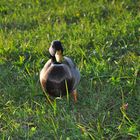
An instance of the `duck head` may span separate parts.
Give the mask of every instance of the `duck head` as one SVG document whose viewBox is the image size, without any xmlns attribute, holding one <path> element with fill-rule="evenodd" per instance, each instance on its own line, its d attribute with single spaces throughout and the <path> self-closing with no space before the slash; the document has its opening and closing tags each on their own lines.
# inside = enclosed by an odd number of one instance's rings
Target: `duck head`
<svg viewBox="0 0 140 140">
<path fill-rule="evenodd" d="M 61 42 L 57 40 L 54 40 L 54 42 L 53 40 L 49 49 L 49 52 L 51 56 L 52 60 L 58 63 L 61 63 L 63 59 L 63 48 Z"/>
</svg>

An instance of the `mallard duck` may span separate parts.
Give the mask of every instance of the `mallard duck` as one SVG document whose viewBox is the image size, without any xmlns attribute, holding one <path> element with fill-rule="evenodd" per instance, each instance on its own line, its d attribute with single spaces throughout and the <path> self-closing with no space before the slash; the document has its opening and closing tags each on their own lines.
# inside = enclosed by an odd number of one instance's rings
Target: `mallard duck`
<svg viewBox="0 0 140 140">
<path fill-rule="evenodd" d="M 73 62 L 69 57 L 63 56 L 63 52 L 64 50 L 60 41 L 55 40 L 54 42 L 53 40 L 49 49 L 50 57 L 51 57 L 44 66 L 40 73 L 40 81 L 43 91 L 48 93 L 48 95 L 55 97 L 61 97 L 68 94 L 66 93 L 68 93 L 72 94 L 74 98 L 74 101 L 77 102 L 77 93 L 76 88 L 80 80 L 80 73 L 76 66 Z"/>
</svg>

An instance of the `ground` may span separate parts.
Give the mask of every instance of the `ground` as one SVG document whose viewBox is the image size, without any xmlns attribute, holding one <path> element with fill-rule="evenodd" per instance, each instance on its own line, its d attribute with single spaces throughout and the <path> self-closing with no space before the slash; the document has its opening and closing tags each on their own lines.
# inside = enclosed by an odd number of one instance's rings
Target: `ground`
<svg viewBox="0 0 140 140">
<path fill-rule="evenodd" d="M 1 0 L 0 3 L 0 90 L 0 139 L 5 140 L 39 140 L 66 140 L 89 140 L 122 140 L 140 140 L 140 62 L 140 0 L 124 0 L 120 1 L 110 0 L 47 0 Z M 81 72 L 81 80 L 78 88 L 78 101 L 75 105 L 70 95 L 68 98 L 57 99 L 51 104 L 48 103 L 41 89 L 39 81 L 39 73 L 44 64 L 49 58 L 48 49 L 52 40 L 60 39 L 64 47 L 64 54 L 72 58 Z"/>
</svg>

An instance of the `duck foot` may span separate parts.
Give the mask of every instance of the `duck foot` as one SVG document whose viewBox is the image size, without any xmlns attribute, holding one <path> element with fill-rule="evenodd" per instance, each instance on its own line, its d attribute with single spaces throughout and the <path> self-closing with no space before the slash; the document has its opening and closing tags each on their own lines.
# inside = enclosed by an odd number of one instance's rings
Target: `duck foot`
<svg viewBox="0 0 140 140">
<path fill-rule="evenodd" d="M 78 93 L 77 95 L 77 90 L 75 90 L 72 92 L 73 100 L 74 98 L 74 103 L 77 103 L 77 97 Z"/>
</svg>

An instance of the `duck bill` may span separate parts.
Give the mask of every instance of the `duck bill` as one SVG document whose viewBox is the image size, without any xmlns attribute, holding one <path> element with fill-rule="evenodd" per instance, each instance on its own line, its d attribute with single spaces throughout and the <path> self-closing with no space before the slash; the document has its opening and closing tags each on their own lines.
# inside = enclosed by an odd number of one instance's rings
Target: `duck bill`
<svg viewBox="0 0 140 140">
<path fill-rule="evenodd" d="M 60 63 L 62 62 L 62 54 L 61 49 L 60 51 L 56 51 L 55 56 L 57 62 Z"/>
</svg>

